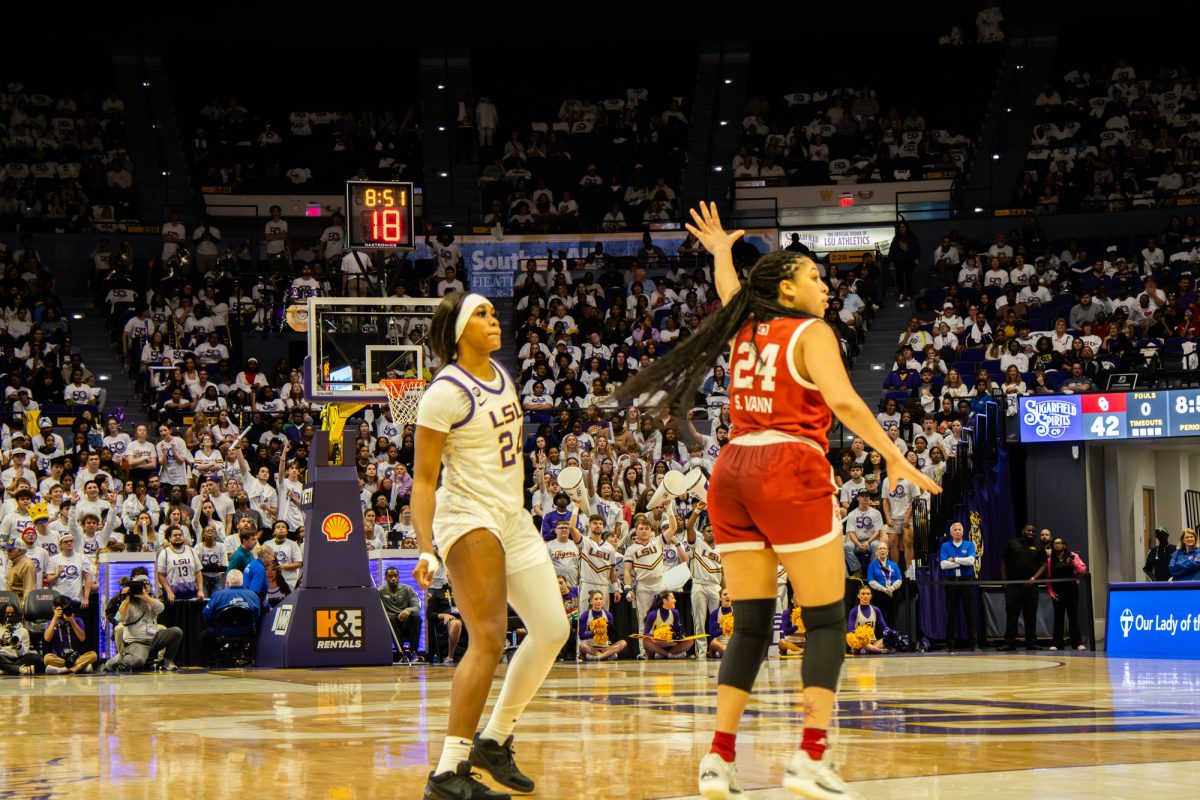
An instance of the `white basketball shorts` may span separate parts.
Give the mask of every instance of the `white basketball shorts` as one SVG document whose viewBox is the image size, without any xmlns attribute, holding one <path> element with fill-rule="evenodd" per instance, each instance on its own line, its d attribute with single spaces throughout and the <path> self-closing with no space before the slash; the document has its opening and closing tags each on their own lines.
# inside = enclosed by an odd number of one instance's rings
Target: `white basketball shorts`
<svg viewBox="0 0 1200 800">
<path fill-rule="evenodd" d="M 475 503 L 458 498 L 449 498 L 439 489 L 433 523 L 434 540 L 443 561 L 456 542 L 468 532 L 479 529 L 486 530 L 497 538 L 505 552 L 506 574 L 512 574 L 549 561 L 549 552 L 528 511 L 522 508 L 505 517 Z"/>
</svg>

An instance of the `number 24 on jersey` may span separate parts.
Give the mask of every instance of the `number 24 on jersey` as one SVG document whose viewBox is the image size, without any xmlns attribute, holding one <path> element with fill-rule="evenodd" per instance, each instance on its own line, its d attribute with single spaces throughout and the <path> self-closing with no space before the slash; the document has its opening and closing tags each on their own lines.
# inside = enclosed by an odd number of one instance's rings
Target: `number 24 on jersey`
<svg viewBox="0 0 1200 800">
<path fill-rule="evenodd" d="M 774 392 L 778 357 L 781 347 L 776 343 L 766 343 L 761 348 L 757 348 L 749 342 L 743 342 L 738 345 L 734 356 L 731 383 L 733 389 Z M 758 387 L 754 386 L 757 379 Z"/>
</svg>

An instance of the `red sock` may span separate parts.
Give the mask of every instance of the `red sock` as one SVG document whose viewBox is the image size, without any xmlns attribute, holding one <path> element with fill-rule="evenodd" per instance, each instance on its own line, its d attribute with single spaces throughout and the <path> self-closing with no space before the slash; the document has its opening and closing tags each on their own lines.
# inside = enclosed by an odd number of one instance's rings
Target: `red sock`
<svg viewBox="0 0 1200 800">
<path fill-rule="evenodd" d="M 728 733 L 717 731 L 714 735 L 711 747 L 710 752 L 719 755 L 725 762 L 733 762 L 735 757 L 736 733 Z"/>
<path fill-rule="evenodd" d="M 803 730 L 803 736 L 800 748 L 806 752 L 813 760 L 820 760 L 825 752 L 827 746 L 826 735 L 826 731 L 821 729 L 805 727 Z"/>
</svg>

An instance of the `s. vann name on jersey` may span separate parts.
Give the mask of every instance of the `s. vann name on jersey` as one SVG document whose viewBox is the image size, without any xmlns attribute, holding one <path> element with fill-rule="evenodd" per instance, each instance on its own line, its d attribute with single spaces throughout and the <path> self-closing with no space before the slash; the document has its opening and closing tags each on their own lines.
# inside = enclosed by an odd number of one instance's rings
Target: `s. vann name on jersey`
<svg viewBox="0 0 1200 800">
<path fill-rule="evenodd" d="M 735 395 L 733 399 L 734 405 L 737 410 L 743 410 L 751 412 L 768 414 L 773 413 L 773 398 L 754 395 Z"/>
</svg>

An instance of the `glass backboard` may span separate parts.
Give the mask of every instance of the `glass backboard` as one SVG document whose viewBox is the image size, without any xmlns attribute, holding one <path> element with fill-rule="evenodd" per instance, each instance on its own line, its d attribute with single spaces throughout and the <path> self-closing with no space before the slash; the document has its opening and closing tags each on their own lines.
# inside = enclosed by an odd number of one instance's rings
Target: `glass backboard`
<svg viewBox="0 0 1200 800">
<path fill-rule="evenodd" d="M 430 354 L 426 341 L 433 312 L 440 300 L 427 298 L 345 298 L 309 297 L 308 302 L 308 355 L 305 360 L 305 384 L 309 399 L 320 402 L 386 403 L 386 395 L 378 384 L 382 378 L 431 378 L 426 372 Z"/>
</svg>

